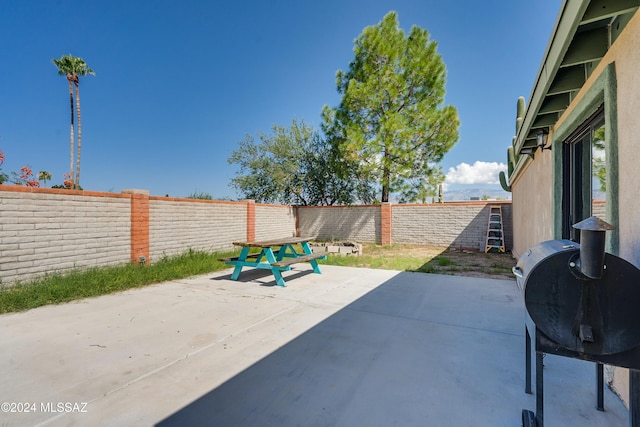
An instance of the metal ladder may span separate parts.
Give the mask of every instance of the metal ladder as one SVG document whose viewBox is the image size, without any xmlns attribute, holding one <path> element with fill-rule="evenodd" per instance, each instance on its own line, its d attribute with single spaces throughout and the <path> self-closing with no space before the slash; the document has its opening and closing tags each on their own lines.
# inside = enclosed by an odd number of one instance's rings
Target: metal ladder
<svg viewBox="0 0 640 427">
<path fill-rule="evenodd" d="M 502 253 L 506 252 L 505 251 L 504 234 L 503 229 L 502 210 L 500 205 L 490 206 L 489 207 L 489 218 L 487 228 L 485 251 L 487 253 L 491 251 Z"/>
</svg>

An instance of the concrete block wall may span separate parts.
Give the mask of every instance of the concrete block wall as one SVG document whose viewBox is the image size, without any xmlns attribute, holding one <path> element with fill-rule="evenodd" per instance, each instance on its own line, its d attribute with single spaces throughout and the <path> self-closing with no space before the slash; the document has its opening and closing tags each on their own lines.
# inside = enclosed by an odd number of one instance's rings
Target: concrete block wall
<svg viewBox="0 0 640 427">
<path fill-rule="evenodd" d="M 196 250 L 211 252 L 233 249 L 232 242 L 246 240 L 247 208 L 245 203 L 188 199 L 174 199 L 159 197 L 149 197 L 149 254 L 150 262 L 154 262 L 166 256 L 168 257 L 180 254 L 190 248 Z"/>
<path fill-rule="evenodd" d="M 0 184 L 0 285 L 9 285 L 21 280 L 26 281 L 48 273 L 63 272 L 78 268 L 119 264 L 144 261 L 148 263 L 183 253 L 189 249 L 211 252 L 234 249 L 233 241 L 276 239 L 296 235 L 296 220 L 294 207 L 257 204 L 251 200 L 238 202 L 185 199 L 149 196 L 147 190 L 123 190 L 122 194 L 69 190 L 34 188 Z"/>
<path fill-rule="evenodd" d="M 368 205 L 370 206 L 328 207 L 298 207 L 298 231 L 301 236 L 314 236 L 319 240 L 353 240 L 359 242 L 381 242 L 381 210 L 379 205 Z"/>
<path fill-rule="evenodd" d="M 511 226 L 510 203 L 463 202 L 457 203 L 414 205 L 393 205 L 392 216 L 392 239 L 394 243 L 410 244 L 484 250 L 489 214 L 489 206 L 502 205 L 503 223 L 506 238 L 505 245 L 510 249 L 510 234 Z"/>
<path fill-rule="evenodd" d="M 291 237 L 296 236 L 296 220 L 295 209 L 291 206 L 256 204 L 255 209 L 255 240 L 259 241 L 264 240 L 268 240 L 285 237 Z"/>
<path fill-rule="evenodd" d="M 211 252 L 232 249 L 234 241 L 251 240 L 266 240 L 297 235 L 310 236 L 320 240 L 344 240 L 385 244 L 400 243 L 482 249 L 484 244 L 490 202 L 448 203 L 441 205 L 397 205 L 389 204 L 343 207 L 298 207 L 258 204 L 251 200 L 236 202 L 170 198 L 150 196 L 143 190 L 125 190 L 120 194 L 70 190 L 33 188 L 11 185 L 0 185 L 0 285 L 9 284 L 48 273 L 63 272 L 77 268 L 139 262 L 142 258 L 151 263 L 165 256 L 173 256 L 191 249 Z M 502 203 L 507 251 L 512 247 L 512 218 L 511 203 Z"/>
<path fill-rule="evenodd" d="M 0 185 L 0 284 L 6 284 L 28 279 L 48 273 L 67 271 L 73 269 L 93 266 L 119 264 L 129 261 L 131 236 L 131 209 L 129 195 L 65 190 L 33 189 L 26 187 Z"/>
<path fill-rule="evenodd" d="M 606 210 L 606 202 L 604 201 L 598 201 L 594 200 L 592 203 L 592 215 L 596 216 L 601 219 L 605 221 L 607 221 Z"/>
<path fill-rule="evenodd" d="M 335 207 L 298 207 L 298 226 L 300 235 L 316 236 L 320 240 L 353 240 L 359 242 L 386 244 L 398 243 L 442 247 L 451 247 L 480 250 L 484 249 L 489 213 L 489 205 L 502 205 L 505 245 L 508 251 L 512 246 L 512 218 L 510 202 L 492 202 L 480 201 L 453 203 L 413 205 L 406 204 L 385 204 L 369 206 Z"/>
</svg>

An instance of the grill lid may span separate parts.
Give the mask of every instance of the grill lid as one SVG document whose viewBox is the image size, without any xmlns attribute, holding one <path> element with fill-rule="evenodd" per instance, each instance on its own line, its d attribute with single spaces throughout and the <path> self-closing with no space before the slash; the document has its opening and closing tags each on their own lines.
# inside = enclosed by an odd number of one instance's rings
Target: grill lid
<svg viewBox="0 0 640 427">
<path fill-rule="evenodd" d="M 564 348 L 581 353 L 597 355 L 615 354 L 640 346 L 640 271 L 625 260 L 607 253 L 604 258 L 605 272 L 600 279 L 591 279 L 577 272 L 569 265 L 580 260 L 580 244 L 566 240 L 552 240 L 533 246 L 522 256 L 514 270 L 517 276 L 518 285 L 523 292 L 527 312 L 540 331 Z"/>
</svg>

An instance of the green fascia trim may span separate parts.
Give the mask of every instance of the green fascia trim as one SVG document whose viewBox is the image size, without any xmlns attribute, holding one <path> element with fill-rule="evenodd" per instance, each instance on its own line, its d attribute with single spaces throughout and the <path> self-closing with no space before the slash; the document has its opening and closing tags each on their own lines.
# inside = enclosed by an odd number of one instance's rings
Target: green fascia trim
<svg viewBox="0 0 640 427">
<path fill-rule="evenodd" d="M 563 187 L 562 164 L 562 142 L 568 138 L 573 131 L 583 123 L 604 103 L 605 127 L 606 142 L 605 146 L 606 164 L 606 180 L 607 184 L 606 199 L 606 209 L 607 221 L 617 228 L 607 233 L 606 251 L 615 255 L 619 255 L 619 208 L 618 185 L 619 181 L 618 166 L 618 134 L 617 111 L 617 82 L 614 62 L 607 65 L 576 106 L 562 123 L 555 130 L 552 137 L 553 151 L 553 190 L 554 238 L 560 239 L 562 235 L 562 191 Z"/>
<path fill-rule="evenodd" d="M 582 18 L 591 0 L 568 1 L 564 0 L 545 53 L 544 59 L 538 72 L 522 125 L 519 130 L 515 145 L 516 153 L 519 153 L 532 126 L 533 122 L 536 118 L 552 82 L 571 43 Z"/>
</svg>

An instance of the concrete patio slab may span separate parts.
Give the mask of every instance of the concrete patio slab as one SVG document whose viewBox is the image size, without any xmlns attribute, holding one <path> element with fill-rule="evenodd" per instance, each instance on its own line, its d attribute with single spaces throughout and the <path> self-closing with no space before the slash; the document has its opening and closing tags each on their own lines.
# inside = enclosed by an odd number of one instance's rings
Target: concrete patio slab
<svg viewBox="0 0 640 427">
<path fill-rule="evenodd" d="M 522 409 L 535 409 L 535 397 L 524 393 L 524 307 L 514 281 L 509 281 L 328 266 L 322 265 L 323 275 L 310 274 L 309 266 L 301 265 L 286 273 L 287 288 L 276 287 L 269 272 L 254 270 L 243 272 L 238 282 L 229 281 L 230 270 L 71 303 L 0 316 L 0 403 L 8 401 L 17 412 L 0 411 L 0 426 L 87 426 L 184 426 L 188 425 L 343 426 L 519 426 Z M 595 410 L 595 366 L 591 363 L 548 355 L 545 359 L 545 420 L 547 426 L 626 426 L 628 413 L 619 399 L 608 389 L 605 394 L 605 413 Z"/>
</svg>

